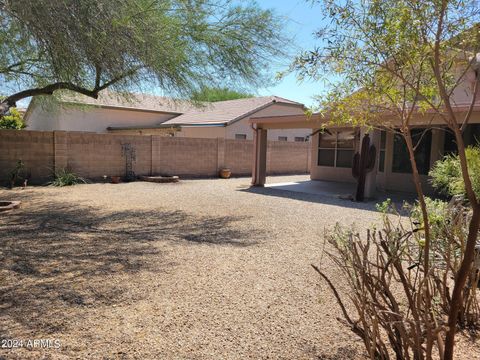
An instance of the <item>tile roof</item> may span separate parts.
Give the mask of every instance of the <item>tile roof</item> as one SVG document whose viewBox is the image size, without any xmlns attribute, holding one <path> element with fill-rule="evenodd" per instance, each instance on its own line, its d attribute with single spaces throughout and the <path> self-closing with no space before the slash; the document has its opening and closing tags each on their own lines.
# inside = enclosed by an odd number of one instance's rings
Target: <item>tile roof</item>
<svg viewBox="0 0 480 360">
<path fill-rule="evenodd" d="M 210 103 L 201 107 L 192 108 L 181 115 L 167 121 L 163 124 L 182 125 L 218 124 L 222 123 L 225 124 L 234 122 L 250 115 L 274 103 L 278 103 L 298 106 L 303 107 L 303 104 L 279 97 L 275 96 L 269 96 L 265 97 L 259 97 L 233 100 Z"/>
<path fill-rule="evenodd" d="M 171 98 L 144 94 L 132 94 L 127 97 L 114 92 L 110 92 L 106 90 L 99 93 L 99 97 L 95 99 L 82 95 L 74 93 L 63 93 L 61 99 L 62 102 L 83 104 L 132 110 L 165 112 L 179 115 L 163 123 L 166 125 L 191 125 L 226 124 L 234 122 L 250 115 L 274 103 L 286 104 L 303 107 L 303 104 L 276 96 L 266 96 L 232 100 L 200 104 L 195 105 L 188 101 L 184 100 L 176 100 Z"/>
<path fill-rule="evenodd" d="M 166 97 L 143 94 L 136 94 L 132 93 L 127 96 L 122 96 L 121 94 L 104 90 L 105 91 L 100 92 L 98 98 L 96 99 L 79 94 L 71 93 L 63 93 L 60 100 L 63 102 L 85 104 L 89 105 L 109 107 L 114 107 L 132 110 L 154 111 L 181 114 L 195 107 L 190 102 L 183 100 L 179 100 Z"/>
</svg>

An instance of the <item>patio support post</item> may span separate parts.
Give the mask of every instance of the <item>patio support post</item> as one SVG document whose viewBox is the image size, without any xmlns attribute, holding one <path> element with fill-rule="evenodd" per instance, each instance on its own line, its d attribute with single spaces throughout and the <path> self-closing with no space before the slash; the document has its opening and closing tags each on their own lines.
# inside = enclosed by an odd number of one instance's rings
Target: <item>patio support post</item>
<svg viewBox="0 0 480 360">
<path fill-rule="evenodd" d="M 264 186 L 266 181 L 266 172 L 267 150 L 267 129 L 257 128 L 259 129 L 254 129 L 254 157 L 252 173 L 252 186 Z"/>
</svg>

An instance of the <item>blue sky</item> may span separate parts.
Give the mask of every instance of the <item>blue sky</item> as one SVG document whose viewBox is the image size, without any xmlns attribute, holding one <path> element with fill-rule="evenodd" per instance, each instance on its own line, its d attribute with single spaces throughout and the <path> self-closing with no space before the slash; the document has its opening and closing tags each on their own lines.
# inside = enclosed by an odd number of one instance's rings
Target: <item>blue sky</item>
<svg viewBox="0 0 480 360">
<path fill-rule="evenodd" d="M 315 38 L 313 34 L 321 25 L 322 19 L 321 9 L 318 6 L 314 7 L 305 0 L 258 0 L 258 4 L 263 8 L 274 9 L 277 14 L 285 18 L 285 33 L 290 37 L 294 37 L 294 43 L 295 51 L 307 50 L 312 49 L 315 45 Z M 290 74 L 275 86 L 268 88 L 258 90 L 259 95 L 275 95 L 301 102 L 308 106 L 314 105 L 313 96 L 321 93 L 323 89 L 322 83 L 305 80 L 301 83 L 296 79 L 296 74 Z M 283 69 L 278 66 L 272 70 L 274 73 Z"/>
</svg>

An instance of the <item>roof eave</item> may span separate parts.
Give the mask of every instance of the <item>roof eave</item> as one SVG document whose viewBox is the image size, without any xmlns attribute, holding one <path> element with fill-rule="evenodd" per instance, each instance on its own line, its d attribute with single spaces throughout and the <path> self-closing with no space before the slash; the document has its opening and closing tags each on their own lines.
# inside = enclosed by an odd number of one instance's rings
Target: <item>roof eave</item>
<svg viewBox="0 0 480 360">
<path fill-rule="evenodd" d="M 122 110 L 140 112 L 158 113 L 176 115 L 181 115 L 184 113 L 180 112 L 176 112 L 163 110 L 150 109 L 146 108 L 141 108 L 122 106 L 102 104 L 97 104 L 85 102 L 65 101 L 60 101 L 60 103 L 64 104 L 77 105 L 81 106 L 83 105 L 101 108 L 110 109 Z"/>
<path fill-rule="evenodd" d="M 161 125 L 149 126 L 138 126 L 124 127 L 120 127 L 110 126 L 106 128 L 109 131 L 119 131 L 126 130 L 124 131 L 131 130 L 145 130 L 166 129 L 180 129 L 180 126 L 175 125 L 171 125 L 159 124 Z"/>
</svg>

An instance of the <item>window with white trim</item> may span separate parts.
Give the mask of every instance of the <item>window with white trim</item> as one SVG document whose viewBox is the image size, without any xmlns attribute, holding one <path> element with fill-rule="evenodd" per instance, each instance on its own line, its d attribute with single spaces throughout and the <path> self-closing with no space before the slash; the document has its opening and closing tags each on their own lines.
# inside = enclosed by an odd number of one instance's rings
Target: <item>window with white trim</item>
<svg viewBox="0 0 480 360">
<path fill-rule="evenodd" d="M 349 130 L 347 131 L 332 131 L 329 133 L 325 132 L 319 135 L 318 158 L 317 165 L 322 166 L 344 168 L 352 168 L 352 161 L 354 153 L 355 139 L 355 130 Z"/>
</svg>

